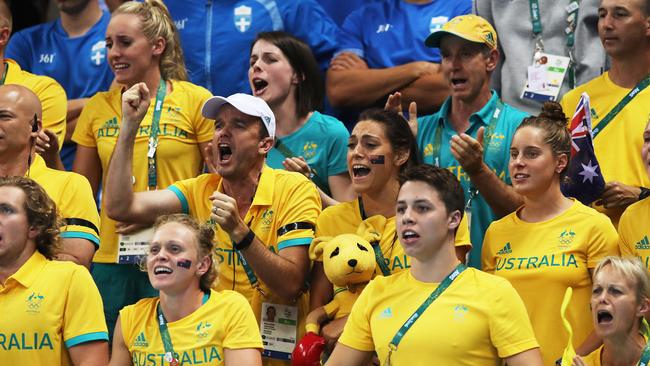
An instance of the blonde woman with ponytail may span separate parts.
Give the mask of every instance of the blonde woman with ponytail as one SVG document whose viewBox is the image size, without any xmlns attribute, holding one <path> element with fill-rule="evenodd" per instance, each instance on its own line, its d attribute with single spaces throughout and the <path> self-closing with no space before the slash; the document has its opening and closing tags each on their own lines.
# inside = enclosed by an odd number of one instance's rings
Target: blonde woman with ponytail
<svg viewBox="0 0 650 366">
<path fill-rule="evenodd" d="M 212 138 L 213 125 L 201 116 L 201 106 L 211 95 L 207 90 L 188 82 L 177 30 L 165 5 L 159 1 L 148 0 L 144 2 L 126 2 L 114 11 L 106 33 L 107 58 L 117 83 L 123 87 L 96 94 L 91 98 L 81 113 L 73 137 L 78 146 L 73 170 L 87 177 L 95 193 L 99 191 L 100 183 L 105 184 L 111 155 L 119 138 L 132 149 L 134 166 L 120 167 L 132 173 L 134 191 L 163 188 L 178 180 L 194 177 L 203 171 L 203 149 Z M 145 297 L 157 296 L 157 292 L 150 285 L 146 274 L 139 271 L 137 263 L 140 256 L 146 253 L 146 244 L 151 240 L 151 229 L 112 220 L 107 215 L 107 210 L 102 202 L 100 234 L 100 247 L 94 257 L 93 275 L 104 301 L 106 319 L 111 334 L 120 309 Z M 122 110 L 121 94 L 129 88 L 141 82 L 150 92 L 152 102 L 142 123 L 132 130 L 121 128 Z"/>
<path fill-rule="evenodd" d="M 571 144 L 571 135 L 567 127 L 567 118 L 557 102 L 546 102 L 539 117 L 526 117 L 514 134 L 510 150 L 509 172 L 514 190 L 524 198 L 524 204 L 514 212 L 491 224 L 486 233 L 482 251 L 482 267 L 486 271 L 508 279 L 518 292 L 526 307 L 546 366 L 553 366 L 561 356 L 570 338 L 563 325 L 560 315 L 561 306 L 567 287 L 573 287 L 573 295 L 565 316 L 573 329 L 572 343 L 578 355 L 587 355 L 599 346 L 599 342 L 593 331 L 589 308 L 592 286 L 591 273 L 601 259 L 610 255 L 618 255 L 618 236 L 609 218 L 574 199 L 563 196 L 560 190 L 560 184 L 569 163 Z"/>
</svg>

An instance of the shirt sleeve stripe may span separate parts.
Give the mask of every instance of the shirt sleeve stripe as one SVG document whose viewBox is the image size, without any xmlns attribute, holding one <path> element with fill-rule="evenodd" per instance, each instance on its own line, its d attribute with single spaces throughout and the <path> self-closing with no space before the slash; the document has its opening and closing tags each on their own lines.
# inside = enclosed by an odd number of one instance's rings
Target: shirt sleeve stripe
<svg viewBox="0 0 650 366">
<path fill-rule="evenodd" d="M 280 250 L 284 249 L 288 247 L 299 246 L 308 246 L 312 243 L 312 238 L 310 237 L 306 237 L 304 238 L 297 238 L 285 240 L 278 243 L 278 250 Z"/>
<path fill-rule="evenodd" d="M 65 341 L 66 348 L 70 348 L 80 344 L 92 341 L 97 341 L 101 340 L 108 341 L 108 332 L 92 332 L 94 333 L 89 333 L 77 336 Z"/>
<path fill-rule="evenodd" d="M 87 220 L 79 218 L 65 218 L 66 225 L 70 225 L 83 226 L 92 229 L 98 236 L 99 234 L 99 230 L 95 224 Z"/>
<path fill-rule="evenodd" d="M 97 236 L 88 233 L 76 231 L 63 231 L 65 232 L 61 232 L 60 237 L 63 238 L 78 238 L 85 239 L 90 241 L 98 248 L 100 244 L 99 239 Z"/>
<path fill-rule="evenodd" d="M 182 207 L 182 213 L 189 214 L 189 206 L 186 198 L 182 192 L 176 187 L 172 185 L 167 188 L 168 189 L 172 191 L 177 197 L 181 203 Z"/>
</svg>

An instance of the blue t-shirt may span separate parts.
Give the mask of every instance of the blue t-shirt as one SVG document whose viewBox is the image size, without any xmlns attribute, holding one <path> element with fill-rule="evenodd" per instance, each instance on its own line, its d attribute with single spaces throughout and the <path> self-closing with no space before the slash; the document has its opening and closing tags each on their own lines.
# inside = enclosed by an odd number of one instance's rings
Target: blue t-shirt
<svg viewBox="0 0 650 366">
<path fill-rule="evenodd" d="M 28 28 L 13 34 L 6 49 L 6 56 L 16 61 L 22 69 L 38 75 L 44 75 L 52 77 L 63 87 L 66 92 L 68 99 L 74 99 L 90 97 L 100 91 L 108 90 L 114 76 L 108 64 L 105 42 L 106 29 L 111 17 L 108 12 L 104 12 L 98 22 L 87 32 L 81 36 L 70 38 L 62 27 L 60 19 Z"/>
<path fill-rule="evenodd" d="M 282 162 L 285 158 L 303 156 L 314 173 L 312 180 L 322 191 L 329 195 L 331 194 L 328 182 L 328 177 L 347 172 L 347 145 L 349 134 L 342 122 L 333 117 L 314 111 L 312 115 L 301 128 L 289 135 L 277 139 L 276 147 L 272 148 L 267 155 L 267 164 L 273 169 L 284 169 Z"/>
<path fill-rule="evenodd" d="M 423 162 L 449 169 L 459 180 L 465 192 L 466 199 L 468 201 L 471 183 L 469 178 L 451 152 L 449 143 L 452 137 L 457 134 L 448 120 L 451 107 L 451 98 L 447 98 L 439 111 L 435 114 L 418 118 L 419 125 L 417 140 L 420 151 L 420 156 Z M 499 178 L 507 184 L 511 184 L 508 168 L 510 146 L 516 129 L 528 114 L 504 103 L 504 108 L 500 112 L 494 132 L 486 149 L 485 162 L 495 173 Z M 493 211 L 480 193 L 472 200 L 470 236 L 473 247 L 470 253 L 469 264 L 474 267 L 481 269 L 481 251 L 484 235 L 490 223 L 497 218 Z M 466 133 L 475 138 L 480 127 L 487 127 L 491 120 L 497 105 L 498 97 L 495 91 L 486 105 L 479 111 L 469 117 L 470 126 Z M 441 142 L 440 140 L 439 156 L 433 156 L 437 129 L 442 125 Z"/>
<path fill-rule="evenodd" d="M 370 68 L 383 68 L 392 67 L 416 61 L 427 61 L 440 63 L 440 55 L 439 50 L 425 46 L 424 41 L 432 32 L 439 29 L 448 21 L 457 16 L 471 13 L 472 0 L 434 0 L 426 4 L 416 4 L 408 3 L 402 0 L 386 0 L 386 1 L 371 3 L 353 12 L 347 17 L 337 38 L 338 44 L 337 53 L 344 52 L 352 52 L 364 59 Z"/>
<path fill-rule="evenodd" d="M 322 68 L 326 68 L 336 47 L 335 40 L 338 27 L 318 4 L 312 0 L 225 0 L 221 1 L 203 0 L 165 0 L 166 4 L 179 31 L 187 68 L 191 82 L 209 89 L 213 94 L 227 96 L 237 92 L 250 93 L 248 74 L 250 49 L 257 33 L 264 31 L 284 30 L 305 41 L 311 48 Z"/>
<path fill-rule="evenodd" d="M 369 3 L 381 1 L 382 0 L 347 0 L 343 1 L 339 0 L 318 0 L 319 3 L 335 22 L 340 26 L 348 15 L 353 11 Z"/>
</svg>

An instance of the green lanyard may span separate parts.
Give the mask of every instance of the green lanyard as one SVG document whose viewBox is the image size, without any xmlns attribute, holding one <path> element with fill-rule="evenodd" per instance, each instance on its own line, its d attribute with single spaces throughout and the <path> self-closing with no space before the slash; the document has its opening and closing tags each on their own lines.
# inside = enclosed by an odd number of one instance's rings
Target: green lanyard
<svg viewBox="0 0 650 366">
<path fill-rule="evenodd" d="M 616 116 L 626 105 L 633 100 L 635 96 L 641 93 L 650 83 L 650 75 L 648 75 L 635 86 L 607 115 L 599 122 L 598 127 L 593 129 L 593 137 L 595 138 Z"/>
<path fill-rule="evenodd" d="M 371 243 L 375 256 L 376 262 L 379 267 L 381 271 L 383 276 L 388 276 L 392 274 L 386 262 L 380 247 L 380 243 L 377 241 Z M 361 196 L 359 196 L 358 201 L 359 209 L 362 220 L 366 220 L 367 218 Z M 393 245 L 395 241 L 394 238 Z"/>
<path fill-rule="evenodd" d="M 153 117 L 150 131 L 150 135 L 148 145 L 148 151 L 147 155 L 148 159 L 148 186 L 149 190 L 155 190 L 157 186 L 156 156 L 156 152 L 158 145 L 158 135 L 160 130 L 159 125 L 163 105 L 166 92 L 166 84 L 165 80 L 161 78 L 158 88 L 155 101 Z"/>
<path fill-rule="evenodd" d="M 158 303 L 157 308 L 157 313 L 159 329 L 163 343 L 165 353 L 164 357 L 165 361 L 169 362 L 170 366 L 175 366 L 179 365 L 178 359 L 178 355 L 174 351 L 173 346 L 169 332 L 166 319 L 160 307 L 160 303 Z"/>
<path fill-rule="evenodd" d="M 576 79 L 575 78 L 575 64 L 573 54 L 573 49 L 575 42 L 575 30 L 577 26 L 579 7 L 579 0 L 573 0 L 567 8 L 569 15 L 567 19 L 569 25 L 564 29 L 567 36 L 566 45 L 567 46 L 570 60 L 568 72 L 569 78 L 569 88 L 571 89 L 575 88 Z M 543 49 L 541 45 L 542 34 L 543 26 L 542 28 L 539 1 L 537 0 L 529 0 L 530 14 L 533 34 L 537 39 L 538 45 L 535 47 Z"/>
<path fill-rule="evenodd" d="M 398 346 L 404 336 L 413 325 L 421 316 L 424 312 L 452 283 L 467 267 L 464 264 L 460 263 L 439 285 L 406 321 L 396 333 L 389 344 L 389 351 L 386 360 L 385 365 L 390 366 L 390 360 L 392 353 L 398 349 Z"/>
<path fill-rule="evenodd" d="M 256 275 L 253 270 L 239 250 L 234 249 L 235 247 L 235 242 L 232 243 L 233 249 L 237 254 L 248 279 L 252 287 L 258 290 L 262 295 L 266 295 L 259 285 L 259 281 Z M 251 224 L 254 219 L 252 216 L 247 225 L 250 229 Z"/>
<path fill-rule="evenodd" d="M 3 75 L 2 74 L 2 79 L 0 81 L 0 85 L 4 85 L 8 72 L 9 66 L 7 62 L 4 62 L 5 69 Z"/>
</svg>

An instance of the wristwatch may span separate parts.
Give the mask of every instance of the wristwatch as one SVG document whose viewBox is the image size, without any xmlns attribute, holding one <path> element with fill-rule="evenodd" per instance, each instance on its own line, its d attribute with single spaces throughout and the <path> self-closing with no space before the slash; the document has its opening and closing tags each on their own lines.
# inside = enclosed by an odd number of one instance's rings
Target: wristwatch
<svg viewBox="0 0 650 366">
<path fill-rule="evenodd" d="M 642 200 L 648 197 L 650 197 L 650 189 L 644 187 L 640 187 L 640 191 L 641 189 L 639 196 L 639 200 Z"/>
</svg>

